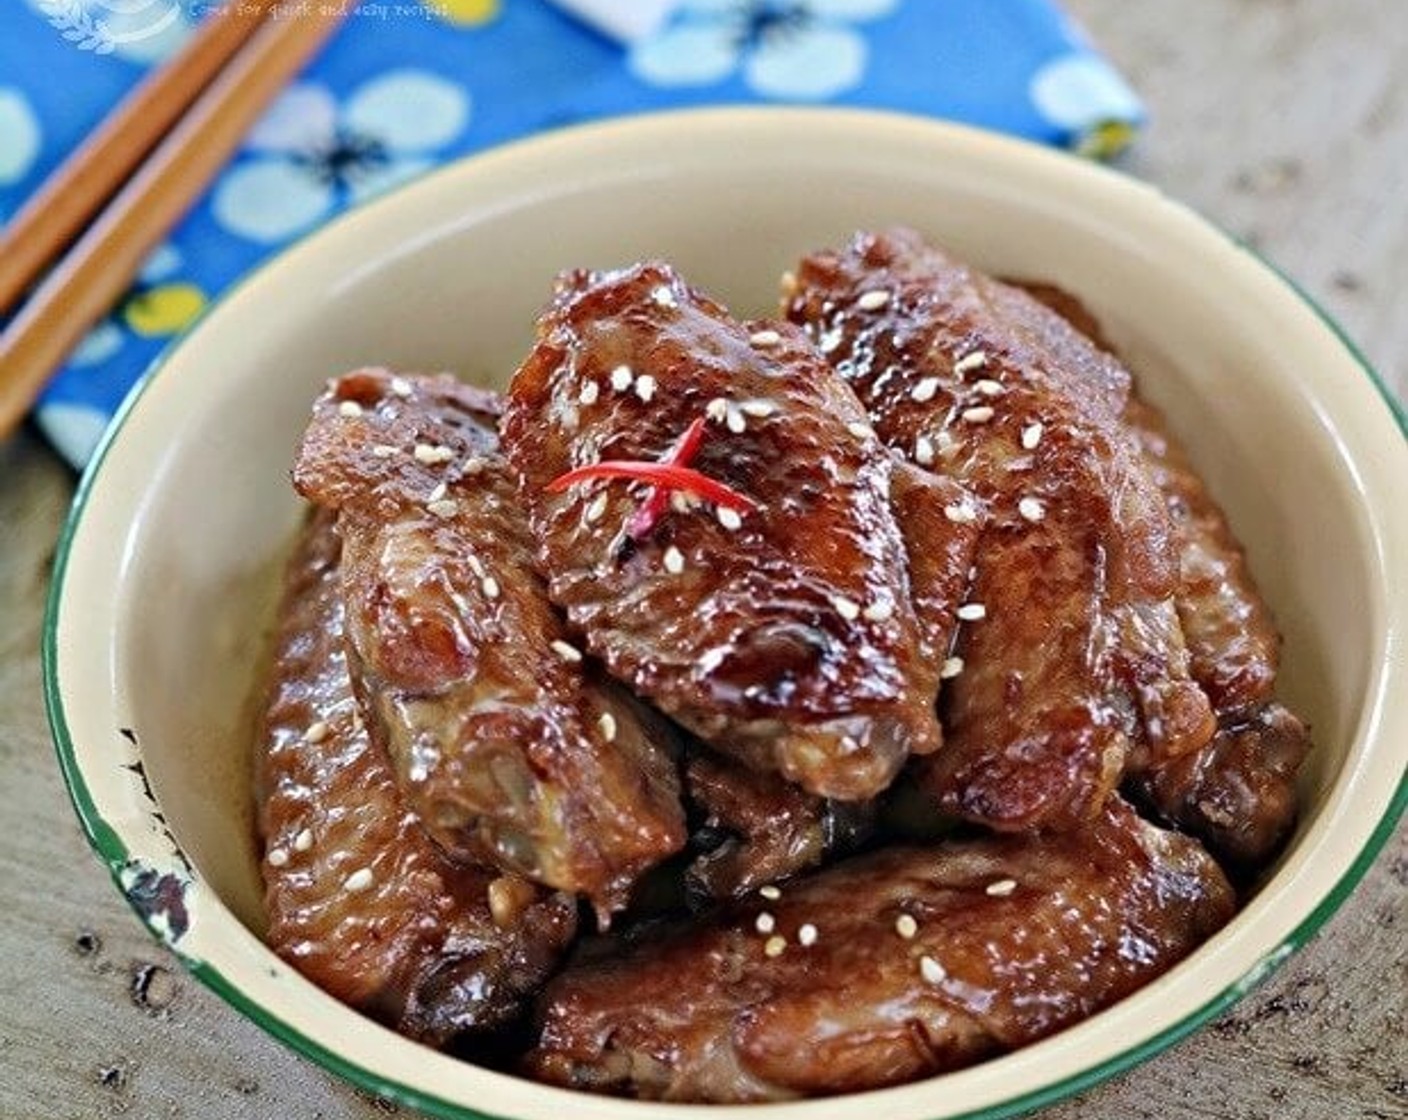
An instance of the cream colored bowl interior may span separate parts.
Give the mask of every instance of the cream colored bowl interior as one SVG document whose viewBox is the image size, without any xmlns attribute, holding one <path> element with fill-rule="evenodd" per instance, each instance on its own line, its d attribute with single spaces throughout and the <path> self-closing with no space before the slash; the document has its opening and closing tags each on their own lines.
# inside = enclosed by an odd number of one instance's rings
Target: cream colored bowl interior
<svg viewBox="0 0 1408 1120">
<path fill-rule="evenodd" d="M 133 728 L 160 811 L 197 872 L 191 931 L 176 945 L 263 1011 L 255 1017 L 394 1086 L 505 1117 L 682 1117 L 701 1110 L 592 1099 L 528 1084 L 435 1055 L 366 1022 L 306 984 L 261 947 L 258 873 L 249 812 L 248 700 L 273 601 L 282 550 L 299 513 L 287 476 L 293 445 L 323 379 L 360 364 L 453 372 L 501 386 L 521 356 L 556 270 L 663 257 L 740 314 L 773 308 L 778 274 L 807 249 L 842 241 L 854 229 L 908 223 L 997 273 L 1059 281 L 1096 311 L 1225 504 L 1286 635 L 1282 694 L 1313 722 L 1317 748 L 1305 776 L 1305 820 L 1277 875 L 1233 925 L 1167 978 L 1084 1025 L 1010 1057 L 943 1079 L 855 1099 L 746 1110 L 746 1116 L 947 1118 L 1077 1078 L 1169 1030 L 1279 955 L 1314 908 L 1349 870 L 1394 798 L 1408 748 L 1403 679 L 1404 591 L 1388 575 L 1408 571 L 1403 501 L 1391 488 L 1408 473 L 1403 437 L 1352 353 L 1286 285 L 1233 243 L 1145 186 L 1059 155 L 952 127 L 858 114 L 759 110 L 665 117 L 564 134 L 459 165 L 358 213 L 303 243 L 230 295 L 164 362 L 108 447 L 78 515 L 62 579 L 56 635 L 58 696 L 84 794 L 135 857 L 173 867 L 169 844 L 128 770 L 133 750 L 117 729 Z"/>
</svg>

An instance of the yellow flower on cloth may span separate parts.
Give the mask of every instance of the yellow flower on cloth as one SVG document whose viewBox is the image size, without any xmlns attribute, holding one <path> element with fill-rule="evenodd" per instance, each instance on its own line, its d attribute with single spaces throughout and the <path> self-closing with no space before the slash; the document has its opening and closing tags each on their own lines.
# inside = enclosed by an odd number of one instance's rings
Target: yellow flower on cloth
<svg viewBox="0 0 1408 1120">
<path fill-rule="evenodd" d="M 70 364 L 77 367 L 96 365 L 108 359 L 121 349 L 129 333 L 146 338 L 164 338 L 178 333 L 200 315 L 209 300 L 201 286 L 189 281 L 172 279 L 180 270 L 183 262 L 180 254 L 173 245 L 167 244 L 158 248 L 147 261 L 135 281 L 109 314 L 95 325 L 71 357 Z"/>
<path fill-rule="evenodd" d="M 467 27 L 478 27 L 493 21 L 499 15 L 501 8 L 501 0 L 425 0 L 426 11 L 452 25 Z"/>
</svg>

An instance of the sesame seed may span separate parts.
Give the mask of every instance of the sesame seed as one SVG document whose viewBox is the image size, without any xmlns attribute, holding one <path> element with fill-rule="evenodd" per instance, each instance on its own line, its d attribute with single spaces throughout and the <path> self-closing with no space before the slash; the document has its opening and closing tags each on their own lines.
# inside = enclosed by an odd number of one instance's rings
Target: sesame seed
<svg viewBox="0 0 1408 1120">
<path fill-rule="evenodd" d="M 732 432 L 736 434 L 741 434 L 746 430 L 747 422 L 745 417 L 741 410 L 735 408 L 731 408 L 727 411 L 726 424 L 727 428 Z"/>
<path fill-rule="evenodd" d="M 444 481 L 440 481 L 431 491 L 427 496 L 427 502 L 435 502 L 445 497 L 447 493 L 447 485 Z"/>
<path fill-rule="evenodd" d="M 328 723 L 319 719 L 308 726 L 303 735 L 304 742 L 313 743 L 318 743 L 326 738 L 330 730 Z"/>
<path fill-rule="evenodd" d="M 911 389 L 910 396 L 914 401 L 922 403 L 932 400 L 936 396 L 939 386 L 938 377 L 924 377 Z"/>
<path fill-rule="evenodd" d="M 805 923 L 798 928 L 797 937 L 799 944 L 805 947 L 810 947 L 816 943 L 818 936 L 818 931 L 816 925 L 809 923 Z"/>
<path fill-rule="evenodd" d="M 561 639 L 555 639 L 550 642 L 550 648 L 566 663 L 579 663 L 584 659 L 581 651 L 571 644 Z"/>
<path fill-rule="evenodd" d="M 643 403 L 649 403 L 654 396 L 657 384 L 654 377 L 644 373 L 635 380 L 634 389 L 636 395 Z"/>
<path fill-rule="evenodd" d="M 370 868 L 364 867 L 350 874 L 344 881 L 343 886 L 346 891 L 353 892 L 359 892 L 367 889 L 372 886 L 374 879 L 373 874 Z"/>
<path fill-rule="evenodd" d="M 670 505 L 671 509 L 678 513 L 688 513 L 691 508 L 691 502 L 689 496 L 682 491 L 675 490 L 670 493 Z"/>
<path fill-rule="evenodd" d="M 707 417 L 716 422 L 724 421 L 729 412 L 729 403 L 725 398 L 715 397 L 707 403 L 705 410 Z"/>
<path fill-rule="evenodd" d="M 758 891 L 759 895 L 766 899 L 773 901 L 780 899 L 782 892 L 777 886 L 770 884 L 760 887 Z"/>
<path fill-rule="evenodd" d="M 960 445 L 947 430 L 941 430 L 937 435 L 936 440 L 938 452 L 941 456 L 949 457 L 956 451 Z"/>
<path fill-rule="evenodd" d="M 868 605 L 862 613 L 866 620 L 874 622 L 886 622 L 893 616 L 894 608 L 890 602 L 877 601 Z"/>
<path fill-rule="evenodd" d="M 974 389 L 983 396 L 992 397 L 996 397 L 1002 395 L 1006 391 L 1005 387 L 1000 382 L 990 379 L 982 379 L 974 383 Z"/>
<path fill-rule="evenodd" d="M 918 924 L 914 917 L 907 913 L 902 913 L 895 919 L 895 931 L 902 938 L 906 940 L 913 939 L 918 933 Z"/>
<path fill-rule="evenodd" d="M 485 576 L 481 581 L 481 588 L 485 596 L 491 600 L 499 598 L 500 593 L 500 587 L 496 579 L 492 576 Z"/>
<path fill-rule="evenodd" d="M 299 852 L 305 852 L 311 849 L 314 839 L 312 831 L 307 828 L 303 828 L 296 836 L 293 843 L 294 849 Z"/>
<path fill-rule="evenodd" d="M 290 860 L 288 854 L 283 848 L 275 848 L 268 851 L 266 858 L 266 862 L 271 866 L 276 868 L 286 866 Z"/>
<path fill-rule="evenodd" d="M 1018 502 L 1018 511 L 1021 517 L 1031 522 L 1039 522 L 1044 518 L 1045 510 L 1043 503 L 1038 499 L 1030 497 L 1025 497 Z"/>
<path fill-rule="evenodd" d="M 1033 450 L 1038 446 L 1044 431 L 1044 425 L 1039 422 L 1034 422 L 1022 429 L 1021 438 L 1021 446 L 1027 450 Z"/>
<path fill-rule="evenodd" d="M 582 405 L 592 405 L 598 400 L 600 389 L 599 384 L 594 380 L 587 379 L 581 386 L 578 397 L 579 401 Z"/>
<path fill-rule="evenodd" d="M 467 459 L 463 466 L 463 474 L 467 476 L 475 476 L 481 474 L 488 462 L 484 458 L 475 456 Z"/>
<path fill-rule="evenodd" d="M 452 460 L 455 456 L 455 452 L 448 446 L 417 443 L 413 453 L 416 460 L 422 464 L 433 465 L 444 463 Z"/>
<path fill-rule="evenodd" d="M 759 913 L 756 918 L 754 924 L 756 929 L 759 933 L 768 934 L 772 933 L 775 928 L 775 917 L 770 913 L 765 911 Z"/>
<path fill-rule="evenodd" d="M 848 754 L 852 754 L 860 749 L 860 743 L 854 736 L 848 735 L 843 735 L 840 741 L 840 744 L 844 753 Z"/>
<path fill-rule="evenodd" d="M 685 560 L 683 555 L 677 547 L 670 545 L 663 555 L 663 566 L 668 573 L 677 575 L 683 571 L 685 566 Z"/>
<path fill-rule="evenodd" d="M 977 512 L 973 507 L 965 502 L 946 506 L 944 510 L 945 517 L 952 522 L 960 524 L 970 523 L 976 520 Z"/>
<path fill-rule="evenodd" d="M 859 422 L 852 422 L 847 424 L 847 430 L 854 436 L 859 439 L 866 439 L 874 436 L 874 431 L 869 425 Z"/>
<path fill-rule="evenodd" d="M 935 452 L 933 443 L 927 435 L 921 435 L 915 440 L 914 457 L 915 461 L 921 465 L 927 466 L 932 465 L 935 459 Z"/>
<path fill-rule="evenodd" d="M 977 350 L 964 355 L 955 362 L 953 369 L 954 374 L 962 378 L 966 373 L 986 367 L 988 359 L 987 354 L 981 350 Z"/>
<path fill-rule="evenodd" d="M 925 955 L 920 957 L 920 972 L 925 982 L 936 986 L 943 983 L 947 976 L 946 971 L 940 963 L 930 956 Z"/>
<path fill-rule="evenodd" d="M 891 298 L 890 292 L 878 289 L 863 292 L 857 300 L 857 306 L 862 310 L 871 311 L 878 310 L 888 304 Z"/>
<path fill-rule="evenodd" d="M 377 444 L 372 447 L 371 452 L 374 457 L 384 459 L 394 457 L 399 453 L 399 449 L 394 446 L 383 444 Z"/>
<path fill-rule="evenodd" d="M 608 506 L 607 494 L 603 492 L 596 496 L 586 509 L 584 516 L 587 523 L 594 523 L 604 516 Z"/>
<path fill-rule="evenodd" d="M 964 660 L 960 657 L 955 656 L 948 658 L 943 662 L 940 673 L 940 678 L 945 680 L 953 678 L 961 674 L 964 668 Z"/>
<path fill-rule="evenodd" d="M 848 621 L 854 620 L 860 616 L 861 608 L 853 600 L 840 596 L 831 597 L 831 604 L 838 614 L 844 619 Z"/>
<path fill-rule="evenodd" d="M 677 306 L 677 302 L 673 291 L 666 285 L 660 285 L 653 289 L 651 296 L 654 303 L 661 307 L 670 308 Z"/>
<path fill-rule="evenodd" d="M 620 391 L 624 391 L 630 387 L 633 381 L 633 373 L 627 365 L 619 365 L 613 369 L 610 375 L 610 383 L 613 389 Z"/>
<path fill-rule="evenodd" d="M 742 412 L 748 416 L 758 418 L 764 418 L 770 416 L 776 411 L 776 407 L 772 402 L 765 400 L 753 400 L 742 403 L 739 407 Z"/>
<path fill-rule="evenodd" d="M 410 382 L 406 379 L 402 377 L 397 376 L 390 379 L 390 389 L 393 394 L 401 398 L 407 398 L 412 395 L 413 388 Z"/>
<path fill-rule="evenodd" d="M 721 526 L 730 531 L 736 531 L 741 528 L 742 518 L 737 511 L 727 507 L 718 507 L 716 514 L 717 519 Z"/>
<path fill-rule="evenodd" d="M 957 616 L 960 620 L 967 621 L 974 621 L 981 620 L 986 617 L 986 609 L 984 605 L 980 603 L 969 603 L 959 607 L 957 612 Z"/>
<path fill-rule="evenodd" d="M 442 519 L 449 519 L 455 516 L 459 511 L 458 503 L 453 499 L 443 498 L 428 503 L 426 509 L 433 515 Z"/>
<path fill-rule="evenodd" d="M 609 712 L 602 712 L 598 719 L 598 726 L 604 740 L 608 742 L 613 742 L 617 734 L 617 722 L 613 714 Z"/>
<path fill-rule="evenodd" d="M 469 553 L 465 559 L 472 572 L 479 579 L 484 579 L 487 574 L 485 567 L 479 558 L 474 553 Z"/>
<path fill-rule="evenodd" d="M 782 337 L 778 331 L 771 329 L 764 329 L 752 333 L 749 338 L 750 344 L 756 347 L 768 347 L 777 345 L 782 341 Z"/>
<path fill-rule="evenodd" d="M 1010 895 L 1015 891 L 1017 884 L 1015 880 L 1010 878 L 1004 878 L 990 883 L 985 890 L 986 895 L 997 897 L 1005 897 Z"/>
<path fill-rule="evenodd" d="M 774 935 L 767 940 L 764 946 L 764 955 L 770 958 L 774 958 L 781 955 L 786 950 L 786 939 L 780 936 Z"/>
<path fill-rule="evenodd" d="M 962 418 L 966 421 L 974 423 L 984 423 L 991 420 L 994 415 L 994 409 L 989 406 L 978 406 L 965 409 L 961 414 Z"/>
<path fill-rule="evenodd" d="M 363 407 L 357 402 L 350 399 L 340 402 L 338 409 L 340 415 L 349 418 L 356 418 L 363 415 Z"/>
</svg>

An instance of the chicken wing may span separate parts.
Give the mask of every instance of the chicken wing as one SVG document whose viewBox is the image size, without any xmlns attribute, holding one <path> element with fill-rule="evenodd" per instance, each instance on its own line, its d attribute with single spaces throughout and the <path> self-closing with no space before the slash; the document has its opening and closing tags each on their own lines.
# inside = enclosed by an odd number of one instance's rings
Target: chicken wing
<svg viewBox="0 0 1408 1120">
<path fill-rule="evenodd" d="M 374 736 L 386 746 L 402 790 L 432 836 L 452 855 L 492 864 L 550 886 L 589 895 L 602 918 L 623 904 L 631 883 L 644 869 L 684 845 L 685 832 L 669 732 L 573 646 L 532 568 L 530 543 L 518 509 L 515 478 L 498 451 L 491 423 L 498 401 L 449 377 L 405 379 L 380 371 L 363 371 L 340 378 L 317 403 L 295 467 L 295 484 L 304 495 L 339 512 L 352 673 Z"/>
<path fill-rule="evenodd" d="M 775 771 L 817 796 L 861 801 L 885 788 L 909 755 L 929 753 L 941 742 L 934 708 L 941 664 L 915 613 L 911 567 L 889 503 L 896 465 L 876 438 L 858 401 L 796 328 L 785 324 L 739 323 L 663 265 L 649 264 L 614 273 L 569 275 L 540 323 L 537 344 L 513 380 L 504 426 L 506 452 L 520 472 L 551 595 L 614 674 L 716 748 L 758 770 Z M 950 552 L 943 537 L 928 544 L 938 562 Z M 582 480 L 559 491 L 562 476 Z"/>
<path fill-rule="evenodd" d="M 684 771 L 688 798 L 704 815 L 702 832 L 715 840 L 685 870 L 686 895 L 693 900 L 740 897 L 760 888 L 770 887 L 856 847 L 872 833 L 878 809 L 875 802 L 844 802 L 815 797 L 777 775 L 755 771 L 702 749 L 690 756 Z"/>
<path fill-rule="evenodd" d="M 988 512 L 974 584 L 962 609 L 953 679 L 943 702 L 948 745 L 918 768 L 944 810 L 1004 830 L 1075 827 L 1093 816 L 1130 763 L 1176 757 L 1206 744 L 1215 727 L 1207 698 L 1190 676 L 1188 656 L 1174 603 L 1178 574 L 1168 513 L 1120 419 L 1130 387 L 1126 371 L 1030 296 L 969 269 L 905 231 L 859 236 L 845 251 L 817 253 L 801 262 L 786 300 L 787 317 L 805 326 L 869 410 L 876 429 L 892 448 L 973 490 Z"/>
<path fill-rule="evenodd" d="M 404 1033 L 432 1044 L 483 1040 L 518 1015 L 522 1004 L 548 975 L 575 933 L 576 900 L 512 877 L 453 863 L 430 841 L 406 806 L 383 754 L 374 748 L 355 708 L 344 650 L 344 617 L 338 568 L 339 543 L 329 514 L 318 514 L 302 534 L 289 566 L 256 757 L 258 801 L 270 945 L 309 979 L 332 994 Z"/>
<path fill-rule="evenodd" d="M 1046 1037 L 1112 1003 L 1169 968 L 1229 919 L 1235 908 L 1234 892 L 1198 842 L 1144 823 L 1116 795 L 1086 829 L 1045 836 L 995 836 L 922 848 L 893 848 L 855 859 L 786 886 L 778 899 L 733 904 L 705 921 L 619 949 L 584 953 L 548 985 L 539 1008 L 540 1037 L 524 1063 L 530 1075 L 561 1085 L 671 1101 L 751 1102 L 855 1091 L 897 1084 L 959 1067 Z"/>
<path fill-rule="evenodd" d="M 1271 614 L 1255 587 L 1242 549 L 1221 510 L 1158 411 L 1132 394 L 1122 416 L 1138 441 L 1151 477 L 1163 494 L 1173 526 L 1181 569 L 1176 605 L 1189 652 L 1191 674 L 1207 693 L 1218 719 L 1218 730 L 1211 743 L 1189 754 L 1132 771 L 1127 784 L 1128 793 L 1162 819 L 1199 837 L 1226 866 L 1244 875 L 1254 873 L 1275 854 L 1293 826 L 1297 815 L 1296 776 L 1311 746 L 1306 725 L 1273 699 L 1280 639 Z M 1103 349 L 1113 350 L 1094 316 L 1074 297 L 1049 283 L 1022 285 Z"/>
</svg>

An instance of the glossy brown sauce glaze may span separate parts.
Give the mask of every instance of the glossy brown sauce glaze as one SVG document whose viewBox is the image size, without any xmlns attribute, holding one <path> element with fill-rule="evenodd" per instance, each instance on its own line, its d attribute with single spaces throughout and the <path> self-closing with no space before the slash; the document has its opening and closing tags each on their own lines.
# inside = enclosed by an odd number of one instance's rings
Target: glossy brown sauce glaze
<svg viewBox="0 0 1408 1120">
<path fill-rule="evenodd" d="M 884 790 L 909 755 L 934 752 L 942 739 L 934 709 L 940 666 L 930 647 L 948 644 L 941 611 L 917 618 L 910 564 L 889 501 L 896 469 L 853 394 L 817 355 L 800 331 L 786 324 L 738 322 L 663 265 L 648 264 L 611 274 L 569 274 L 539 325 L 537 343 L 512 382 L 504 425 L 506 452 L 519 471 L 551 596 L 612 673 L 717 749 L 758 770 L 774 770 L 817 796 L 860 800 Z M 747 498 L 753 507 L 742 514 L 692 499 L 682 491 L 646 534 L 632 535 L 631 520 L 647 497 L 645 487 L 620 480 L 585 481 L 557 494 L 548 488 L 564 472 L 603 461 L 660 461 L 701 420 L 705 425 L 689 466 Z M 944 535 L 928 544 L 940 561 L 962 551 L 949 548 Z M 966 572 L 966 564 L 932 584 L 936 596 Z"/>
<path fill-rule="evenodd" d="M 1129 374 L 1055 314 L 1021 291 L 983 276 L 903 230 L 858 236 L 845 250 L 815 253 L 800 263 L 784 307 L 789 318 L 802 325 L 863 400 L 882 439 L 917 465 L 955 479 L 975 492 L 989 515 L 955 653 L 962 668 L 953 678 L 944 703 L 947 747 L 923 765 L 923 778 L 945 809 L 998 829 L 1071 828 L 1091 819 L 1131 763 L 1176 757 L 1206 744 L 1215 727 L 1208 700 L 1193 679 L 1174 599 L 1179 574 L 1167 511 L 1120 420 L 1129 392 Z"/>
<path fill-rule="evenodd" d="M 684 846 L 685 832 L 669 728 L 585 658 L 547 602 L 518 504 L 516 479 L 499 453 L 493 423 L 498 399 L 445 377 L 410 379 L 370 370 L 339 378 L 316 405 L 295 466 L 294 483 L 305 496 L 338 512 L 352 672 L 374 736 L 384 743 L 406 796 L 438 843 L 462 860 L 492 864 L 556 888 L 588 895 L 603 917 L 623 904 L 631 884 L 645 868 Z"/>
<path fill-rule="evenodd" d="M 1194 841 L 1143 822 L 1115 796 L 1084 829 L 1046 836 L 995 836 L 925 848 L 895 847 L 848 861 L 788 885 L 774 901 L 755 896 L 683 928 L 644 937 L 635 945 L 588 948 L 548 985 L 541 1002 L 539 1043 L 525 1058 L 528 1074 L 562 1085 L 670 1101 L 753 1102 L 853 1091 L 897 1084 L 962 1066 L 1043 1038 L 1113 1002 L 1165 971 L 1224 923 L 1235 910 L 1234 893 L 1215 863 Z"/>
<path fill-rule="evenodd" d="M 356 709 L 343 648 L 344 620 L 338 565 L 340 546 L 330 514 L 320 513 L 303 530 L 288 564 L 270 682 L 256 749 L 257 794 L 270 946 L 326 991 L 403 1033 L 435 1045 L 478 1039 L 511 1021 L 553 968 L 575 933 L 577 906 L 571 895 L 547 892 L 522 880 L 451 861 L 426 836 L 415 814 L 408 809 L 384 755 L 372 744 Z"/>
</svg>

